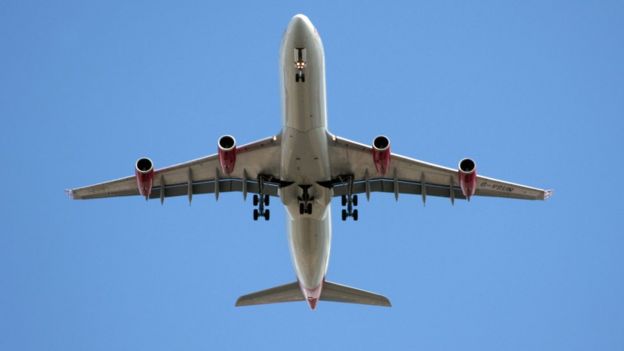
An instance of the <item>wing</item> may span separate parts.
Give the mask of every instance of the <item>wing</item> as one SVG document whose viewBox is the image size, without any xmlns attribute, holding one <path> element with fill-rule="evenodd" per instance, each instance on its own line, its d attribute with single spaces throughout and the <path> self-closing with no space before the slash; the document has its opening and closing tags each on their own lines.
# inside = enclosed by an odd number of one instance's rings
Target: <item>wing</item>
<svg viewBox="0 0 624 351">
<path fill-rule="evenodd" d="M 453 199 L 466 199 L 459 186 L 458 170 L 429 163 L 392 153 L 389 167 L 386 175 L 378 174 L 372 157 L 373 147 L 328 134 L 329 140 L 330 158 L 332 173 L 332 184 L 335 196 L 348 194 L 349 183 L 347 179 L 352 176 L 352 194 L 359 193 L 382 192 L 394 193 L 397 198 L 399 194 L 419 194 L 423 196 L 423 202 L 427 195 L 445 197 Z M 543 200 L 551 196 L 551 191 L 531 187 L 482 176 L 477 176 L 477 187 L 475 195 L 521 199 L 538 200 Z"/>
<path fill-rule="evenodd" d="M 278 197 L 278 189 L 280 185 L 280 150 L 281 140 L 279 136 L 273 136 L 237 147 L 235 170 L 226 176 L 222 174 L 218 155 L 215 154 L 164 168 L 155 170 L 154 182 L 150 198 L 158 198 L 162 199 L 173 196 L 188 195 L 190 200 L 193 194 L 214 193 L 217 197 L 220 192 L 241 191 L 245 196 L 247 192 L 257 193 L 262 185 L 264 194 Z M 68 190 L 69 195 L 75 199 L 86 199 L 138 195 L 139 193 L 135 176 L 128 177 L 84 187 Z"/>
</svg>

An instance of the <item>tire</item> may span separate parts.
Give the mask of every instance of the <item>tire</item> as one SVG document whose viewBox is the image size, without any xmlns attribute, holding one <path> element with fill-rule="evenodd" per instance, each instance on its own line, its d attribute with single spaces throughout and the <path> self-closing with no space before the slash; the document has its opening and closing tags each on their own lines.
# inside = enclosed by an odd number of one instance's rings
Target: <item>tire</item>
<svg viewBox="0 0 624 351">
<path fill-rule="evenodd" d="M 354 221 L 358 221 L 358 210 L 356 209 L 354 210 L 353 211 L 352 216 Z"/>
<path fill-rule="evenodd" d="M 312 203 L 309 203 L 307 204 L 306 213 L 311 215 L 312 213 Z"/>
<path fill-rule="evenodd" d="M 270 202 L 270 198 L 269 195 L 265 195 L 264 198 L 264 204 L 265 206 L 269 206 Z"/>
<path fill-rule="evenodd" d="M 301 82 L 305 82 L 305 74 L 303 73 L 301 73 Z"/>
<path fill-rule="evenodd" d="M 341 198 L 341 204 L 342 206 L 346 206 L 347 204 L 347 199 L 346 195 L 342 195 Z"/>
<path fill-rule="evenodd" d="M 257 209 L 254 209 L 253 212 L 253 217 L 254 221 L 257 221 L 259 216 L 259 213 Z"/>
<path fill-rule="evenodd" d="M 253 206 L 257 206 L 259 202 L 259 200 L 258 195 L 253 195 Z"/>
<path fill-rule="evenodd" d="M 270 211 L 268 208 L 266 211 L 265 209 L 264 215 L 265 221 L 269 221 L 270 217 Z"/>
<path fill-rule="evenodd" d="M 305 211 L 304 206 L 305 205 L 301 202 L 300 201 L 299 207 L 299 211 L 300 215 L 303 215 Z"/>
<path fill-rule="evenodd" d="M 347 216 L 347 212 L 344 208 L 342 211 L 342 221 L 346 221 Z"/>
<path fill-rule="evenodd" d="M 357 195 L 353 195 L 352 198 L 352 200 L 353 206 L 357 206 L 358 204 L 358 197 Z"/>
</svg>

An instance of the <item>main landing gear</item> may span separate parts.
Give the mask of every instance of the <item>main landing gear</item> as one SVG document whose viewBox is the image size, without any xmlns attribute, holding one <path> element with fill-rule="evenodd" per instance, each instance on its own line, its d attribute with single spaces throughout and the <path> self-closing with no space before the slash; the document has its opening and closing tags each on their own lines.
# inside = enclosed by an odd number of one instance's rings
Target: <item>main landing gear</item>
<svg viewBox="0 0 624 351">
<path fill-rule="evenodd" d="M 254 221 L 257 221 L 259 217 L 263 217 L 267 222 L 270 218 L 270 210 L 265 208 L 265 206 L 268 206 L 270 202 L 270 198 L 269 195 L 261 195 L 253 194 L 253 205 L 259 207 L 253 210 L 253 217 Z"/>
<path fill-rule="evenodd" d="M 357 221 L 359 217 L 358 214 L 358 210 L 353 208 L 358 205 L 358 199 L 357 195 L 352 194 L 353 184 L 353 176 L 348 176 L 347 184 L 348 194 L 341 196 L 341 205 L 346 208 L 342 209 L 341 217 L 344 222 L 348 217 L 352 217 L 354 221 Z"/>
<path fill-rule="evenodd" d="M 342 195 L 341 199 L 341 203 L 343 207 L 347 207 L 342 209 L 342 220 L 345 221 L 348 217 L 352 217 L 354 221 L 358 221 L 358 210 L 353 208 L 358 205 L 358 199 L 357 195 Z"/>
<path fill-rule="evenodd" d="M 253 217 L 254 221 L 257 221 L 259 217 L 263 217 L 267 222 L 270 218 L 270 210 L 265 208 L 269 206 L 270 202 L 270 196 L 263 193 L 263 185 L 264 179 L 261 175 L 258 179 L 259 194 L 253 194 L 253 206 L 259 207 L 253 210 Z"/>
<path fill-rule="evenodd" d="M 298 196 L 299 204 L 299 211 L 300 215 L 307 214 L 311 215 L 312 213 L 312 202 L 314 199 L 309 193 L 309 189 L 312 185 L 299 185 L 302 190 L 302 196 Z"/>
</svg>

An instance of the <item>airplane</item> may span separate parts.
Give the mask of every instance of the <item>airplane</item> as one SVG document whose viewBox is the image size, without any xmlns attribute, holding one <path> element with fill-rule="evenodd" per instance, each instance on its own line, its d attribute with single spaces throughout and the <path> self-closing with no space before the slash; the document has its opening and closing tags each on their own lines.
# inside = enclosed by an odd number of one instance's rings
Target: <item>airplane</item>
<svg viewBox="0 0 624 351">
<path fill-rule="evenodd" d="M 452 204 L 457 200 L 469 200 L 474 196 L 482 196 L 534 200 L 544 200 L 551 196 L 551 191 L 508 182 L 478 175 L 475 161 L 469 158 L 460 159 L 457 169 L 450 168 L 414 159 L 391 152 L 389 137 L 381 135 L 374 138 L 371 145 L 356 142 L 329 133 L 327 124 L 324 48 L 317 30 L 305 15 L 297 14 L 291 19 L 283 38 L 280 53 L 280 67 L 282 86 L 282 129 L 278 134 L 240 146 L 232 135 L 223 135 L 217 141 L 217 153 L 156 170 L 151 159 L 143 157 L 135 161 L 135 175 L 67 191 L 72 199 L 88 199 L 139 195 L 148 199 L 159 199 L 161 203 L 168 197 L 187 196 L 189 203 L 196 194 L 213 194 L 217 200 L 222 192 L 241 192 L 244 200 L 253 193 L 253 220 L 270 220 L 270 197 L 279 198 L 286 209 L 289 245 L 297 281 L 242 296 L 236 302 L 236 306 L 244 306 L 296 301 L 306 301 L 311 309 L 316 309 L 318 300 L 391 307 L 389 299 L 381 295 L 335 283 L 326 280 L 331 240 L 331 199 L 341 197 L 341 220 L 358 220 L 358 195 L 365 195 L 368 201 L 372 192 L 392 193 L 397 200 L 400 194 L 420 195 L 424 204 L 428 196 L 449 198 Z"/>
</svg>

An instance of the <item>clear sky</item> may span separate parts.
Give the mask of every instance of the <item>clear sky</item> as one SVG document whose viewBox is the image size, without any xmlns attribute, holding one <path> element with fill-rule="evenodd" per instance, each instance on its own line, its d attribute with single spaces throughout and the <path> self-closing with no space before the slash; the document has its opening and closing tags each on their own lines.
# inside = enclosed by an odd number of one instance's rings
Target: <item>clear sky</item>
<svg viewBox="0 0 624 351">
<path fill-rule="evenodd" d="M 0 350 L 205 350 L 264 349 L 581 350 L 624 350 L 624 242 L 622 192 L 624 136 L 624 2 L 618 1 L 339 2 L 139 1 L 8 1 L 0 1 L 0 300 Z M 233 304 L 239 295 L 293 281 L 282 206 L 273 203 L 271 222 L 252 221 L 252 205 L 237 194 L 195 197 L 190 208 L 185 198 L 146 202 L 139 198 L 69 201 L 62 190 L 132 174 L 134 161 L 144 154 L 163 166 L 214 153 L 218 136 L 230 132 L 241 144 L 279 132 L 281 116 L 277 55 L 283 30 L 295 13 L 306 13 L 321 33 L 326 52 L 329 125 L 332 133 L 368 143 L 379 133 L 389 135 L 395 152 L 453 167 L 464 155 L 475 158 L 480 174 L 556 190 L 553 199 L 543 202 L 480 198 L 451 206 L 447 199 L 430 198 L 425 208 L 418 197 L 372 194 L 372 202 L 360 204 L 360 222 L 340 222 L 338 201 L 334 201 L 334 236 L 328 279 L 387 295 L 394 305 L 391 309 L 322 302 L 313 313 L 304 302 L 236 309 Z"/>
</svg>

